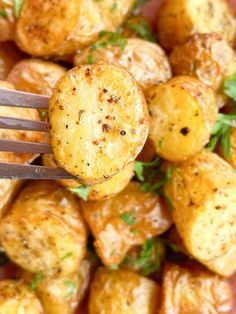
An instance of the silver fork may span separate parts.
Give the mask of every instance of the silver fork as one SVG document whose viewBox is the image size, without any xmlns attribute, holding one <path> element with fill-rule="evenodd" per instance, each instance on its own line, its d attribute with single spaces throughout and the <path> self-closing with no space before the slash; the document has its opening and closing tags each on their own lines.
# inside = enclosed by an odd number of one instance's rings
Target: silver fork
<svg viewBox="0 0 236 314">
<path fill-rule="evenodd" d="M 51 168 L 42 166 L 10 163 L 0 163 L 0 179 L 32 179 L 36 180 L 41 179 L 73 179 L 76 178 L 61 168 Z M 48 104 L 50 97 L 33 94 L 12 90 L 4 89 L 0 88 L 0 106 L 5 106 L 23 108 L 48 109 Z M 12 140 L 0 139 L 0 152 L 28 153 L 43 154 L 52 154 L 52 149 L 50 144 L 19 141 Z M 0 129 L 37 131 L 48 132 L 48 123 L 41 121 L 34 121 L 16 118 L 4 117 L 0 117 Z"/>
</svg>

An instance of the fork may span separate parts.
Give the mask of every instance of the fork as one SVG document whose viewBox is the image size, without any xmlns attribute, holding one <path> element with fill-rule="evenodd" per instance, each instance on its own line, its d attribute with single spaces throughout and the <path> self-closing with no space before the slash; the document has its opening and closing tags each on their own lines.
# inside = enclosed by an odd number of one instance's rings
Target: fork
<svg viewBox="0 0 236 314">
<path fill-rule="evenodd" d="M 61 168 L 52 168 L 35 165 L 21 164 L 0 162 L 0 179 L 32 179 L 36 180 L 43 179 L 47 180 L 52 179 L 75 179 L 75 177 Z M 44 109 L 48 109 L 48 104 L 50 97 L 18 91 L 5 89 L 0 88 L 0 106 L 5 106 L 23 108 Z M 19 141 L 14 140 L 0 139 L 0 152 L 26 153 L 43 154 L 53 154 L 52 149 L 50 144 Z M 0 129 L 19 130 L 33 131 L 48 132 L 48 123 L 43 121 L 34 121 L 23 119 L 6 117 L 0 116 Z"/>
</svg>

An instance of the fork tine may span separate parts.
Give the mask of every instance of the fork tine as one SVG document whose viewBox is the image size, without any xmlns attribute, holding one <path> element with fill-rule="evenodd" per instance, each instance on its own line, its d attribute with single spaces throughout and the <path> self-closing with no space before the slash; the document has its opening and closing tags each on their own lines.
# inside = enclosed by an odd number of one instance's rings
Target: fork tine
<svg viewBox="0 0 236 314">
<path fill-rule="evenodd" d="M 40 166 L 27 165 L 19 164 L 4 163 L 0 163 L 0 179 L 21 179 L 25 180 L 30 179 L 38 180 L 43 179 L 47 180 L 54 179 L 52 180 L 61 179 L 78 179 L 61 168 L 51 168 Z"/>
<path fill-rule="evenodd" d="M 43 109 L 47 109 L 48 107 L 48 103 L 50 98 L 49 96 L 45 96 L 34 94 L 19 91 L 4 89 L 0 88 L 0 105 L 4 106 L 15 107 L 28 108 Z"/>
<path fill-rule="evenodd" d="M 26 142 L 22 141 L 10 140 L 0 139 L 0 151 L 5 152 L 23 153 L 48 154 L 52 154 L 52 149 L 50 145 L 46 143 L 42 143 Z"/>
<path fill-rule="evenodd" d="M 0 129 L 7 129 L 22 130 L 35 131 L 48 132 L 48 124 L 47 122 L 39 121 L 35 121 L 23 119 L 13 118 L 5 117 L 1 117 L 0 115 Z"/>
</svg>

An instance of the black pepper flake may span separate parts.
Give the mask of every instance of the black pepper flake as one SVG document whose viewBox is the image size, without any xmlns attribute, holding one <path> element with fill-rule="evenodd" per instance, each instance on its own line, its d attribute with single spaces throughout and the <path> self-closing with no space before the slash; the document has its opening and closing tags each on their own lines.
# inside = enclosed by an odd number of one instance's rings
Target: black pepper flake
<svg viewBox="0 0 236 314">
<path fill-rule="evenodd" d="M 108 91 L 108 90 L 104 88 L 103 91 L 103 93 L 107 93 Z"/>
<path fill-rule="evenodd" d="M 90 75 L 91 77 L 91 70 L 88 68 L 86 68 L 85 72 L 85 76 L 89 77 Z"/>
<path fill-rule="evenodd" d="M 111 130 L 111 126 L 107 124 L 103 124 L 102 127 L 102 131 L 105 132 L 109 132 Z"/>
<path fill-rule="evenodd" d="M 126 131 L 122 130 L 121 132 L 120 130 L 120 135 L 125 136 L 126 135 Z"/>
<path fill-rule="evenodd" d="M 187 136 L 189 134 L 190 130 L 188 127 L 185 127 L 181 128 L 180 132 L 183 136 Z"/>
<path fill-rule="evenodd" d="M 62 110 L 64 110 L 64 107 L 61 105 L 59 105 L 59 109 Z"/>
</svg>

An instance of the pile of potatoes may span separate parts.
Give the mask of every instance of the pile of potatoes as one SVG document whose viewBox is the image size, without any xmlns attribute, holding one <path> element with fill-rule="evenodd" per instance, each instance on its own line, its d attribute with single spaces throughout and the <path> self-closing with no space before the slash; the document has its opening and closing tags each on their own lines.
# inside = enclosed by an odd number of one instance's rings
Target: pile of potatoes
<svg viewBox="0 0 236 314">
<path fill-rule="evenodd" d="M 233 290 L 228 280 L 236 271 L 236 128 L 229 128 L 229 157 L 220 144 L 211 152 L 208 147 L 212 133 L 222 114 L 233 114 L 233 101 L 224 89 L 224 81 L 236 73 L 236 56 L 233 46 L 236 33 L 236 20 L 226 0 L 164 0 L 157 15 L 154 26 L 139 12 L 136 0 L 0 0 L 0 89 L 10 89 L 50 96 L 48 111 L 0 106 L 0 115 L 37 121 L 46 120 L 49 124 L 49 132 L 17 131 L 0 129 L 0 138 L 51 144 L 53 154 L 40 156 L 35 154 L 0 152 L 0 162 L 28 164 L 38 161 L 44 167 L 62 167 L 76 178 L 68 180 L 24 182 L 20 180 L 0 180 L 0 240 L 1 250 L 16 269 L 14 275 L 5 275 L 0 281 L 0 314 L 84 314 L 79 308 L 85 299 L 87 314 L 216 314 L 231 313 L 233 302 Z M 236 76 L 233 89 L 236 96 Z"/>
</svg>

